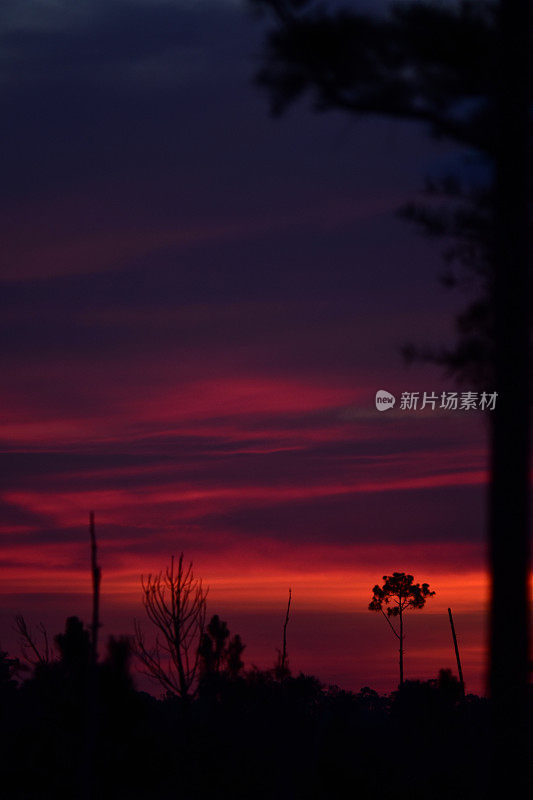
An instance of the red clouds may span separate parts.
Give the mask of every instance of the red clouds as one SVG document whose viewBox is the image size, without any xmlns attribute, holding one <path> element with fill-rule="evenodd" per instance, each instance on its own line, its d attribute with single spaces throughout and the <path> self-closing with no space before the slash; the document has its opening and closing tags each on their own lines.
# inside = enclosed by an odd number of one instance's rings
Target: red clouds
<svg viewBox="0 0 533 800">
<path fill-rule="evenodd" d="M 458 615 L 481 614 L 488 593 L 478 516 L 485 477 L 484 452 L 471 418 L 433 415 L 384 417 L 372 409 L 373 388 L 368 379 L 344 380 L 245 374 L 167 384 L 143 385 L 133 392 L 134 373 L 126 372 L 123 384 L 113 382 L 111 366 L 102 363 L 106 392 L 100 384 L 93 407 L 67 421 L 64 408 L 42 410 L 38 397 L 6 411 L 3 432 L 15 466 L 2 497 L 14 521 L 4 526 L 2 557 L 5 593 L 38 592 L 46 606 L 48 593 L 88 593 L 86 524 L 89 510 L 95 510 L 104 573 L 105 613 L 109 628 L 118 629 L 127 614 L 138 614 L 139 574 L 161 569 L 172 552 L 185 551 L 210 587 L 210 608 L 240 621 L 251 642 L 248 656 L 266 665 L 277 643 L 271 617 L 264 639 L 256 638 L 255 626 L 260 615 L 275 614 L 290 584 L 295 596 L 293 665 L 358 688 L 354 680 L 386 688 L 395 676 L 355 649 L 342 665 L 334 647 L 346 633 L 346 615 L 352 615 L 354 642 L 364 635 L 386 651 L 390 643 L 367 622 L 365 612 L 371 586 L 386 571 L 404 569 L 429 582 L 438 592 L 429 614 L 441 624 L 450 603 Z M 446 662 L 446 626 L 428 651 L 423 648 L 425 628 L 417 628 L 420 643 L 411 650 L 411 669 L 418 675 L 431 675 Z M 312 619 L 319 625 L 327 612 L 336 631 L 327 659 L 319 645 L 312 649 Z M 466 631 L 478 688 L 481 684 L 482 632 L 478 621 Z"/>
</svg>

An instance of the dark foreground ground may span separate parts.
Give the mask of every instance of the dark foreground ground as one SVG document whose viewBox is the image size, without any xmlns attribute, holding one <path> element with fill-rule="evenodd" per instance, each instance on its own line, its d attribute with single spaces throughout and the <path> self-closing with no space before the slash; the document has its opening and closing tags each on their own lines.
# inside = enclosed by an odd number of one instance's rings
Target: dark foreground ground
<svg viewBox="0 0 533 800">
<path fill-rule="evenodd" d="M 80 628 L 71 627 L 69 636 L 57 637 L 60 654 L 26 672 L 4 653 L 0 657 L 2 782 L 12 800 L 51 798 L 179 798 L 183 799 L 224 798 L 308 800 L 348 797 L 363 800 L 484 798 L 487 789 L 489 708 L 487 700 L 470 694 L 463 699 L 458 682 L 445 670 L 435 681 L 406 683 L 401 691 L 382 697 L 368 687 L 356 694 L 320 684 L 315 678 L 239 668 L 237 675 L 218 668 L 204 673 L 196 698 L 185 703 L 172 695 L 159 699 L 135 690 L 130 674 L 130 649 L 127 640 L 112 641 L 93 681 L 89 675 L 88 639 Z"/>
</svg>

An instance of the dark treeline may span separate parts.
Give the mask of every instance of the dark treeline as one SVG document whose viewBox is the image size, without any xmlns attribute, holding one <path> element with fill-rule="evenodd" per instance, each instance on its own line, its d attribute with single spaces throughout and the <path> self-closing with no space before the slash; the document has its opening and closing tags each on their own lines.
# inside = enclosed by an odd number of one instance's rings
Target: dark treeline
<svg viewBox="0 0 533 800">
<path fill-rule="evenodd" d="M 77 617 L 69 617 L 64 633 L 57 635 L 45 654 L 36 645 L 31 671 L 24 672 L 19 659 L 0 654 L 1 747 L 4 763 L 3 782 L 13 800 L 36 798 L 84 798 L 89 779 L 93 798 L 135 798 L 161 796 L 172 798 L 326 798 L 345 797 L 364 798 L 439 798 L 484 797 L 486 790 L 488 700 L 472 695 L 463 696 L 458 680 L 446 669 L 430 682 L 406 681 L 401 689 L 385 697 L 366 687 L 357 694 L 321 684 L 314 676 L 292 675 L 286 663 L 267 670 L 245 669 L 241 656 L 245 646 L 218 617 L 212 617 L 202 636 L 196 689 L 184 698 L 168 691 L 159 699 L 135 688 L 131 672 L 136 642 L 131 637 L 110 638 L 96 669 L 96 693 L 93 686 L 91 632 Z M 90 767 L 91 777 L 87 776 L 87 731 L 96 715 L 96 733 Z"/>
<path fill-rule="evenodd" d="M 288 645 L 288 628 L 291 617 L 291 589 L 282 629 L 282 646 L 271 669 L 245 668 L 245 643 L 218 615 L 206 616 L 208 590 L 181 553 L 164 571 L 140 578 L 146 624 L 135 619 L 133 636 L 109 637 L 102 658 L 98 654 L 101 569 L 98 563 L 93 514 L 90 523 L 93 614 L 89 626 L 73 615 L 66 620 L 65 631 L 51 639 L 42 624 L 34 630 L 21 615 L 15 619 L 21 645 L 21 659 L 0 650 L 0 750 L 4 759 L 3 782 L 13 800 L 140 798 L 159 796 L 189 800 L 217 797 L 262 800 L 315 800 L 342 797 L 423 800 L 430 794 L 435 800 L 492 797 L 487 770 L 490 748 L 490 702 L 464 691 L 464 684 L 443 668 L 436 679 L 423 682 L 402 679 L 403 634 L 399 634 L 400 680 L 398 691 L 382 696 L 368 686 L 355 693 L 321 683 L 316 677 L 291 672 Z M 369 609 L 399 620 L 409 608 L 421 609 L 433 593 L 427 584 L 415 584 L 413 576 L 396 572 L 374 587 Z M 159 687 L 159 698 L 136 688 L 133 677 L 133 663 Z"/>
</svg>

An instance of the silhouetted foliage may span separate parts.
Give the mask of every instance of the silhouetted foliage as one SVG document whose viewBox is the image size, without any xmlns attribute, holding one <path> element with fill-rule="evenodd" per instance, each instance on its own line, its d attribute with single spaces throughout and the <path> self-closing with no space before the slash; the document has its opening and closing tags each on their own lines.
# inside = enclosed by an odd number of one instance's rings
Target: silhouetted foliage
<svg viewBox="0 0 533 800">
<path fill-rule="evenodd" d="M 214 615 L 208 624 L 201 638 L 199 649 L 199 675 L 201 680 L 205 680 L 221 674 L 232 680 L 236 679 L 242 671 L 244 664 L 241 657 L 245 648 L 238 634 L 231 636 L 226 622 L 222 621 L 218 615 Z"/>
<path fill-rule="evenodd" d="M 59 665 L 66 675 L 78 679 L 85 675 L 89 667 L 91 659 L 91 644 L 89 631 L 84 626 L 83 622 L 77 616 L 67 617 L 65 632 L 57 635 L 55 641 L 59 654 Z"/>
<path fill-rule="evenodd" d="M 356 115 L 376 115 L 425 123 L 434 137 L 452 140 L 468 150 L 475 150 L 487 169 L 496 149 L 494 91 L 498 71 L 494 56 L 498 44 L 497 3 L 484 0 L 468 0 L 447 4 L 415 1 L 390 4 L 386 14 L 369 14 L 349 7 L 330 10 L 312 0 L 250 0 L 255 6 L 270 10 L 279 21 L 268 37 L 263 64 L 257 75 L 257 83 L 269 92 L 273 114 L 280 114 L 297 99 L 308 94 L 317 113 L 337 109 Z M 492 384 L 493 324 L 489 290 L 494 262 L 493 196 L 489 177 L 480 181 L 479 170 L 476 182 L 454 174 L 426 180 L 426 202 L 407 204 L 401 212 L 431 236 L 446 239 L 444 284 L 468 286 L 475 277 L 477 297 L 457 319 L 458 342 L 455 350 L 405 346 L 406 358 L 423 357 L 444 365 L 460 378 L 477 381 L 483 388 Z M 456 265 L 466 269 L 465 276 L 455 270 Z"/>
<path fill-rule="evenodd" d="M 5 703 L 8 697 L 12 695 L 17 687 L 16 676 L 21 670 L 21 665 L 19 659 L 15 658 L 10 658 L 7 652 L 0 650 L 0 703 Z"/>
<path fill-rule="evenodd" d="M 425 604 L 427 598 L 435 595 L 435 591 L 431 591 L 427 583 L 415 584 L 413 576 L 399 572 L 394 572 L 392 576 L 383 576 L 384 586 L 375 585 L 373 589 L 373 596 L 368 610 L 381 612 L 385 618 L 389 626 L 399 642 L 400 685 L 403 685 L 403 657 L 404 653 L 403 644 L 404 640 L 403 615 L 408 609 L 421 609 Z M 391 621 L 390 617 L 397 617 L 399 622 L 399 629 L 397 630 Z"/>
<path fill-rule="evenodd" d="M 486 761 L 488 702 L 471 694 L 463 699 L 458 681 L 445 669 L 432 681 L 408 681 L 395 693 L 383 696 L 366 686 L 358 694 L 325 685 L 312 676 L 302 674 L 279 681 L 274 670 L 242 669 L 242 642 L 239 646 L 239 669 L 231 669 L 231 643 L 241 639 L 230 635 L 227 625 L 215 614 L 206 627 L 202 641 L 217 687 L 190 697 L 185 717 L 182 702 L 173 692 L 160 699 L 135 690 L 130 672 L 132 639 L 125 637 L 109 637 L 105 656 L 97 665 L 98 716 L 94 774 L 95 796 L 102 799 L 124 797 L 139 800 L 148 796 L 203 798 L 320 800 L 345 796 L 347 789 L 361 800 L 398 797 L 399 787 L 407 786 L 410 800 L 422 800 L 430 790 L 434 800 L 451 800 L 464 795 L 479 800 L 485 796 L 484 767 Z M 56 637 L 58 656 L 54 662 L 35 664 L 32 675 L 17 683 L 17 662 L 0 653 L 0 745 L 5 758 L 4 780 L 14 800 L 32 800 L 80 797 L 79 770 L 83 755 L 86 684 L 83 679 L 91 662 L 91 633 L 77 617 L 68 618 L 64 632 Z M 383 742 L 395 742 L 394 747 L 384 749 Z M 414 608 L 421 603 L 413 596 Z"/>
</svg>

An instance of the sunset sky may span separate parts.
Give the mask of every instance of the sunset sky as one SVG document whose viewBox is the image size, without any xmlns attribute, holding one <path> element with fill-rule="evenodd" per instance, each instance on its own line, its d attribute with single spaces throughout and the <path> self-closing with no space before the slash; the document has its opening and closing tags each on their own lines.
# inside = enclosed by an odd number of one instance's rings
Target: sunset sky
<svg viewBox="0 0 533 800">
<path fill-rule="evenodd" d="M 0 432 L 3 447 L 0 645 L 15 652 L 12 616 L 17 612 L 57 633 L 70 613 L 89 617 L 88 515 L 95 511 L 103 577 L 103 633 L 132 633 L 134 615 L 142 619 L 139 575 L 163 569 L 172 554 L 183 550 L 209 588 L 209 613 L 220 613 L 247 644 L 246 665 L 272 666 L 279 648 L 288 587 L 294 592 L 289 633 L 290 665 L 354 690 L 366 685 L 389 692 L 397 682 L 396 643 L 382 618 L 367 611 L 373 585 L 393 570 L 410 572 L 438 593 L 406 622 L 406 678 L 435 678 L 439 667 L 455 667 L 446 609 L 454 608 L 468 690 L 482 691 L 487 590 L 484 542 L 487 414 L 479 411 L 375 411 L 376 390 L 441 392 L 457 389 L 451 378 L 426 365 L 404 366 L 399 349 L 406 343 L 438 344 L 452 341 L 454 315 L 467 301 L 441 287 L 442 259 L 438 248 L 396 217 L 398 207 L 417 196 L 425 175 L 479 166 L 411 124 L 310 113 L 305 103 L 275 122 L 268 115 L 268 98 L 253 85 L 266 25 L 238 0 L 5 0 L 0 10 L 3 117 L 1 321 L 2 337 Z"/>
</svg>

